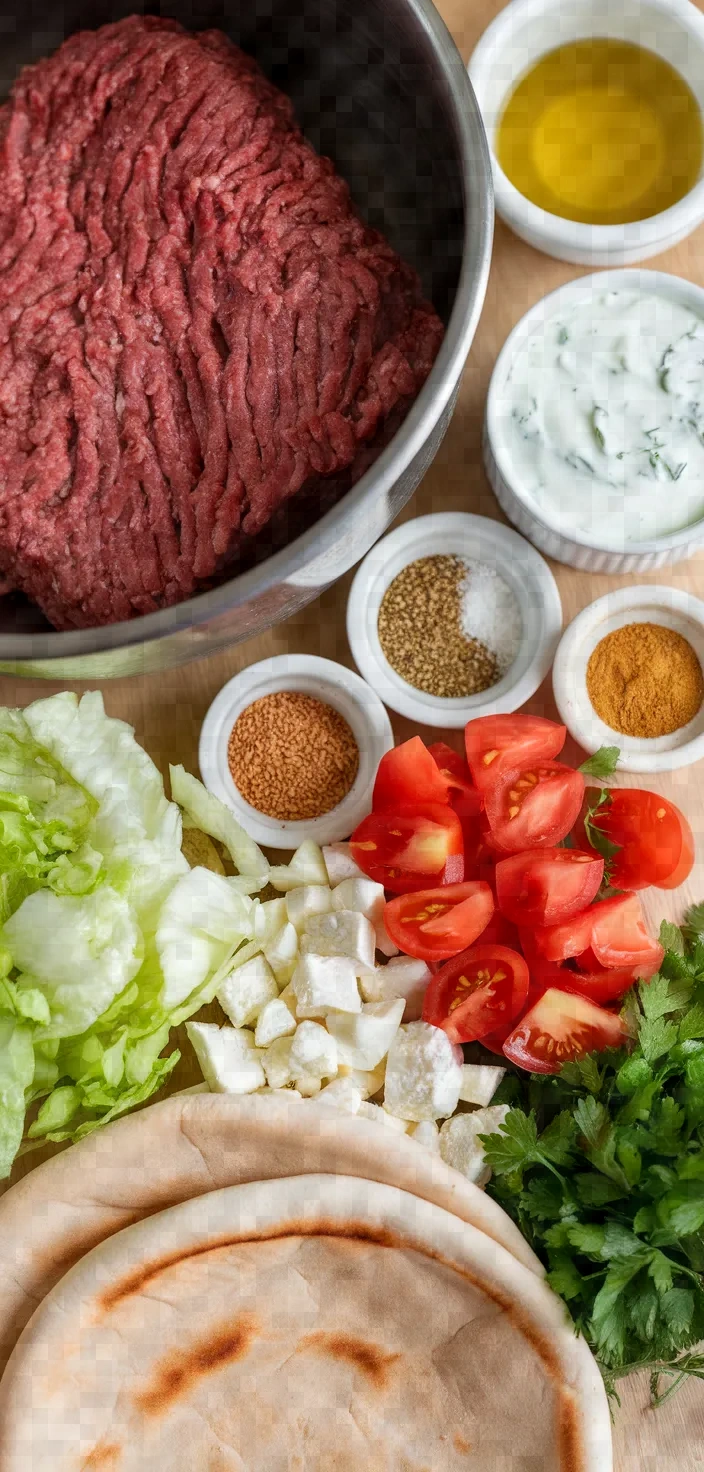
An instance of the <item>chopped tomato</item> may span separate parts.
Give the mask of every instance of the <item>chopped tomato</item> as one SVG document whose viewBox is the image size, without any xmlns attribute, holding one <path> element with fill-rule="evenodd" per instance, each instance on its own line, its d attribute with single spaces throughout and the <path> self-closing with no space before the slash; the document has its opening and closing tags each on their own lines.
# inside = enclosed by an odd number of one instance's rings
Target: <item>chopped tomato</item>
<svg viewBox="0 0 704 1472">
<path fill-rule="evenodd" d="M 363 872 L 396 894 L 461 882 L 465 871 L 461 824 L 458 817 L 449 807 L 436 804 L 426 804 L 394 813 L 371 813 L 356 829 L 350 841 L 352 856 Z"/>
<path fill-rule="evenodd" d="M 558 962 L 549 960 L 539 951 L 533 931 L 521 927 L 518 932 L 521 951 L 527 963 L 529 970 L 531 989 L 541 987 L 543 991 L 549 986 L 561 986 L 564 974 L 564 967 Z"/>
<path fill-rule="evenodd" d="M 386 904 L 384 912 L 384 924 L 389 935 L 403 953 L 425 960 L 444 960 L 471 946 L 485 929 L 494 911 L 494 899 L 489 885 L 479 880 L 401 895 Z"/>
<path fill-rule="evenodd" d="M 435 742 L 428 749 L 447 785 L 449 800 L 454 809 L 462 819 L 477 817 L 482 807 L 482 800 L 478 789 L 473 785 L 470 772 L 465 758 L 443 742 Z"/>
<path fill-rule="evenodd" d="M 545 1074 L 556 1074 L 566 1062 L 590 1052 L 618 1046 L 624 1041 L 625 1031 L 618 1016 L 602 1009 L 586 998 L 551 987 L 521 1019 L 504 1043 L 503 1053 L 513 1062 L 530 1071 Z"/>
<path fill-rule="evenodd" d="M 481 717 L 469 722 L 465 729 L 465 743 L 468 762 L 475 786 L 483 793 L 492 785 L 498 775 L 505 771 L 552 759 L 562 750 L 566 736 L 566 727 L 543 718 L 529 715 L 508 714 L 504 715 Z"/>
<path fill-rule="evenodd" d="M 503 914 L 520 926 L 553 925 L 580 912 L 596 897 L 603 878 L 604 861 L 592 851 L 551 847 L 519 853 L 500 860 L 496 866 L 496 888 L 498 904 Z"/>
<path fill-rule="evenodd" d="M 482 1038 L 510 1019 L 518 1016 L 528 995 L 529 978 L 526 963 L 518 953 L 505 947 L 481 944 L 468 949 L 439 969 L 428 985 L 423 1006 L 423 1020 L 443 1029 L 454 1044 Z"/>
<path fill-rule="evenodd" d="M 396 811 L 400 808 L 429 803 L 443 804 L 448 802 L 448 784 L 421 738 L 416 736 L 387 752 L 382 758 L 378 767 L 373 791 L 372 808 L 374 812 Z"/>
<path fill-rule="evenodd" d="M 549 761 L 531 766 L 501 772 L 485 794 L 486 812 L 494 844 L 503 852 L 514 853 L 533 848 L 555 846 L 569 833 L 578 818 L 584 794 L 584 778 L 581 773 L 560 763 Z"/>
<path fill-rule="evenodd" d="M 593 826 L 621 850 L 612 861 L 611 882 L 618 889 L 637 890 L 651 885 L 665 889 L 675 888 L 688 877 L 694 863 L 694 841 L 691 828 L 681 811 L 671 802 L 650 791 L 630 788 L 619 788 L 610 790 L 607 800 L 592 817 Z"/>
<path fill-rule="evenodd" d="M 634 985 L 635 978 L 633 967 L 602 969 L 597 967 L 594 971 L 569 971 L 561 967 L 562 978 L 558 985 L 576 994 L 584 996 L 596 1004 L 606 1005 L 617 1000 Z M 550 966 L 555 963 L 545 963 Z"/>
<path fill-rule="evenodd" d="M 626 894 L 603 902 L 594 907 L 594 920 L 591 939 L 591 947 L 600 965 L 607 968 L 636 966 L 640 977 L 654 975 L 661 965 L 664 954 L 664 948 L 650 936 L 646 928 L 639 898 L 636 894 Z"/>
<path fill-rule="evenodd" d="M 647 933 L 637 894 L 625 894 L 593 904 L 586 910 L 561 924 L 535 929 L 537 947 L 547 959 L 557 961 L 578 956 L 590 949 L 598 966 L 608 968 L 637 967 L 638 977 L 650 977 L 659 969 L 664 953 L 663 948 Z"/>
<path fill-rule="evenodd" d="M 519 932 L 516 926 L 503 916 L 496 908 L 485 929 L 482 933 L 482 945 L 490 944 L 503 946 L 513 950 L 522 951 L 519 939 Z"/>
</svg>

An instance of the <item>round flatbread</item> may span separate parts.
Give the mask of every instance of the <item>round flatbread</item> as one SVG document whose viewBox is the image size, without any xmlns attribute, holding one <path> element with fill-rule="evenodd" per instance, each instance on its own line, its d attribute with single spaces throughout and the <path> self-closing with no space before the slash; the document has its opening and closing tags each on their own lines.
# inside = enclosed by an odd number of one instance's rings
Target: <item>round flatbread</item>
<svg viewBox="0 0 704 1472">
<path fill-rule="evenodd" d="M 166 1207 L 224 1186 L 284 1176 L 322 1172 L 359 1176 L 400 1187 L 443 1207 L 476 1226 L 538 1274 L 544 1270 L 513 1223 L 496 1203 L 414 1140 L 394 1135 L 374 1122 L 350 1116 L 292 1097 L 199 1094 L 168 1099 L 108 1126 L 38 1167 L 0 1198 L 0 1258 L 5 1270 L 0 1276 L 0 1374 L 22 1328 L 52 1285 L 87 1251 L 122 1228 Z"/>
<path fill-rule="evenodd" d="M 561 1304 L 540 1279 L 484 1234 L 441 1208 L 393 1187 L 350 1177 L 311 1175 L 228 1188 L 180 1205 L 124 1231 L 88 1254 L 46 1297 L 17 1344 L 0 1387 L 0 1472 L 66 1472 L 102 1468 L 125 1472 L 192 1472 L 192 1468 L 248 1472 L 361 1472 L 455 1472 L 610 1472 L 610 1419 L 603 1385 L 585 1344 L 571 1330 Z"/>
</svg>

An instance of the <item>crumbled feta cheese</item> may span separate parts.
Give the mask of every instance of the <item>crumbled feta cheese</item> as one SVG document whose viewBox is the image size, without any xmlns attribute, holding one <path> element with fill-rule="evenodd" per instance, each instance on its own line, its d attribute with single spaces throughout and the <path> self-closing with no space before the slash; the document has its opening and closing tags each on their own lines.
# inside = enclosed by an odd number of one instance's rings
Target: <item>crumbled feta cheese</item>
<svg viewBox="0 0 704 1472">
<path fill-rule="evenodd" d="M 321 1078 L 316 1075 L 304 1075 L 296 1077 L 296 1083 L 297 1091 L 302 1098 L 309 1098 L 322 1093 L 322 1083 Z"/>
<path fill-rule="evenodd" d="M 301 958 L 294 972 L 291 984 L 297 999 L 297 1016 L 301 1018 L 322 1018 L 332 1011 L 349 1012 L 361 1012 L 361 1001 L 353 962 L 348 958 L 331 955 L 305 954 Z"/>
<path fill-rule="evenodd" d="M 383 1088 L 386 1064 L 383 1060 L 374 1070 L 359 1070 L 340 1063 L 338 1069 L 338 1076 L 349 1079 L 359 1090 L 363 1099 L 372 1098 Z"/>
<path fill-rule="evenodd" d="M 333 909 L 358 912 L 366 917 L 374 927 L 376 948 L 388 956 L 397 955 L 399 950 L 390 939 L 384 924 L 385 893 L 383 886 L 367 878 L 349 878 L 342 881 L 333 891 Z"/>
<path fill-rule="evenodd" d="M 289 982 L 279 995 L 279 1000 L 285 1004 L 294 1020 L 294 1022 L 298 1020 L 297 1011 L 297 998 L 291 982 Z"/>
<path fill-rule="evenodd" d="M 293 1040 L 293 1036 L 285 1036 L 275 1040 L 265 1051 L 262 1057 L 262 1064 L 268 1085 L 273 1089 L 284 1088 L 294 1080 L 290 1065 L 290 1056 Z"/>
<path fill-rule="evenodd" d="M 358 1115 L 375 1121 L 385 1127 L 399 1134 L 408 1132 L 408 1122 L 388 1112 L 385 1108 L 367 1101 L 363 1101 L 359 1108 Z"/>
<path fill-rule="evenodd" d="M 298 955 L 299 941 L 297 931 L 291 923 L 287 922 L 274 938 L 264 948 L 264 954 L 275 975 L 279 985 L 286 985 L 291 979 Z"/>
<path fill-rule="evenodd" d="M 424 961 L 412 957 L 400 956 L 389 960 L 386 965 L 377 969 L 373 976 L 359 978 L 364 1000 L 377 1001 L 398 997 L 403 997 L 405 1001 L 404 1022 L 420 1020 L 425 993 L 431 978 L 431 972 Z"/>
<path fill-rule="evenodd" d="M 387 1054 L 402 1018 L 405 1003 L 402 999 L 362 1005 L 361 1013 L 355 1015 L 329 1015 L 328 1029 L 337 1042 L 339 1062 L 363 1070 L 373 1070 Z"/>
<path fill-rule="evenodd" d="M 409 1138 L 413 1138 L 417 1142 L 435 1154 L 440 1154 L 440 1133 L 437 1123 L 432 1120 L 425 1120 L 411 1126 L 408 1131 Z"/>
<path fill-rule="evenodd" d="M 308 922 L 301 941 L 301 952 L 332 956 L 344 956 L 353 961 L 358 975 L 366 971 L 373 971 L 375 966 L 375 934 L 373 925 L 360 913 L 344 910 L 329 914 L 314 916 Z"/>
<path fill-rule="evenodd" d="M 258 903 L 254 913 L 253 926 L 254 939 L 259 941 L 264 946 L 269 944 L 287 923 L 286 901 L 282 898 Z"/>
<path fill-rule="evenodd" d="M 422 1121 L 451 1115 L 457 1107 L 462 1079 L 461 1049 L 453 1046 L 444 1031 L 424 1022 L 413 1022 L 399 1027 L 389 1050 L 385 1080 L 385 1105 L 390 1112 L 410 1121 Z"/>
<path fill-rule="evenodd" d="M 482 1106 L 487 1106 L 490 1102 L 505 1074 L 506 1069 L 501 1067 L 489 1065 L 465 1064 L 462 1071 L 463 1075 L 460 1093 L 460 1100 Z"/>
<path fill-rule="evenodd" d="M 328 874 L 321 849 L 313 840 L 306 840 L 298 849 L 288 865 L 271 867 L 269 874 L 269 882 L 279 891 L 286 892 L 302 885 L 329 885 Z"/>
<path fill-rule="evenodd" d="M 307 922 L 312 916 L 330 912 L 333 907 L 333 892 L 329 887 L 322 885 L 304 885 L 287 893 L 285 901 L 288 919 L 295 927 L 299 934 L 303 931 Z"/>
<path fill-rule="evenodd" d="M 317 1097 L 317 1102 L 327 1104 L 343 1112 L 354 1115 L 358 1112 L 362 1102 L 362 1094 L 349 1078 L 342 1078 L 338 1077 L 324 1087 Z"/>
<path fill-rule="evenodd" d="M 295 1032 L 296 1020 L 286 1003 L 280 997 L 276 997 L 265 1005 L 258 1017 L 255 1032 L 255 1043 L 257 1047 L 264 1048 L 280 1037 L 291 1035 Z"/>
<path fill-rule="evenodd" d="M 383 918 L 375 924 L 376 942 L 377 950 L 381 951 L 383 955 L 390 958 L 398 956 L 399 952 L 399 948 L 391 939 L 387 931 Z"/>
<path fill-rule="evenodd" d="M 364 877 L 363 873 L 352 856 L 350 842 L 337 842 L 332 844 L 324 846 L 322 852 L 330 885 L 334 887 L 346 879 Z"/>
<path fill-rule="evenodd" d="M 254 957 L 229 975 L 218 990 L 217 999 L 230 1020 L 237 1029 L 255 1022 L 266 1003 L 278 997 L 278 987 L 272 971 L 264 956 L 260 954 Z"/>
<path fill-rule="evenodd" d="M 289 1061 L 291 1071 L 297 1086 L 299 1077 L 309 1076 L 330 1078 L 336 1076 L 338 1064 L 337 1045 L 334 1039 L 323 1026 L 313 1021 L 303 1021 L 299 1025 L 293 1038 Z"/>
<path fill-rule="evenodd" d="M 508 1112 L 508 1106 L 499 1105 L 480 1109 L 470 1113 L 459 1114 L 444 1122 L 440 1131 L 440 1152 L 444 1161 L 479 1186 L 485 1186 L 491 1175 L 490 1168 L 486 1165 L 483 1147 L 478 1138 L 479 1134 L 490 1134 L 498 1132 Z"/>
<path fill-rule="evenodd" d="M 255 1047 L 253 1034 L 247 1030 L 205 1023 L 187 1022 L 186 1029 L 206 1081 L 213 1092 L 245 1094 L 253 1092 L 266 1083 L 261 1054 Z"/>
</svg>

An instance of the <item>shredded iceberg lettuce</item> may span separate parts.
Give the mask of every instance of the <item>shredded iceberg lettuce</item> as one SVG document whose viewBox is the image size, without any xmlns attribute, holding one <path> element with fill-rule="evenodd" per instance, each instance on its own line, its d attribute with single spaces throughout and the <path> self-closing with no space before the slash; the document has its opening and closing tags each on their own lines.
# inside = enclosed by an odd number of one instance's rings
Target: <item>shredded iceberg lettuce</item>
<svg viewBox="0 0 704 1472">
<path fill-rule="evenodd" d="M 78 697 L 67 692 L 32 703 L 24 712 L 0 708 L 0 1177 L 8 1176 L 17 1150 L 48 1140 L 75 1140 L 147 1099 L 164 1083 L 181 1055 L 167 1051 L 171 1030 L 211 999 L 234 956 L 251 943 L 256 902 L 248 898 L 267 882 L 268 862 L 223 805 L 182 768 L 172 768 L 174 802 L 167 799 L 160 772 L 124 722 L 107 717 L 99 691 Z M 226 845 L 240 874 L 228 878 L 189 865 L 181 851 L 182 809 L 189 826 L 199 826 Z"/>
</svg>

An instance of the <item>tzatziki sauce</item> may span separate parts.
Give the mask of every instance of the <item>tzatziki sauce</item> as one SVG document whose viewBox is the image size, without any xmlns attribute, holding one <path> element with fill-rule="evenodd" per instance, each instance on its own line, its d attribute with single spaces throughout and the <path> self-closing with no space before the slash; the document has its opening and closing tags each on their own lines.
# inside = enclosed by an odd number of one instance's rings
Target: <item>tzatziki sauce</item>
<svg viewBox="0 0 704 1472">
<path fill-rule="evenodd" d="M 637 289 L 606 290 L 597 288 L 555 311 L 518 347 L 498 397 L 503 445 L 510 458 L 512 479 L 554 525 L 567 532 L 578 532 L 601 547 L 620 548 L 678 531 L 704 518 L 704 320 L 691 310 L 652 291 Z"/>
</svg>

